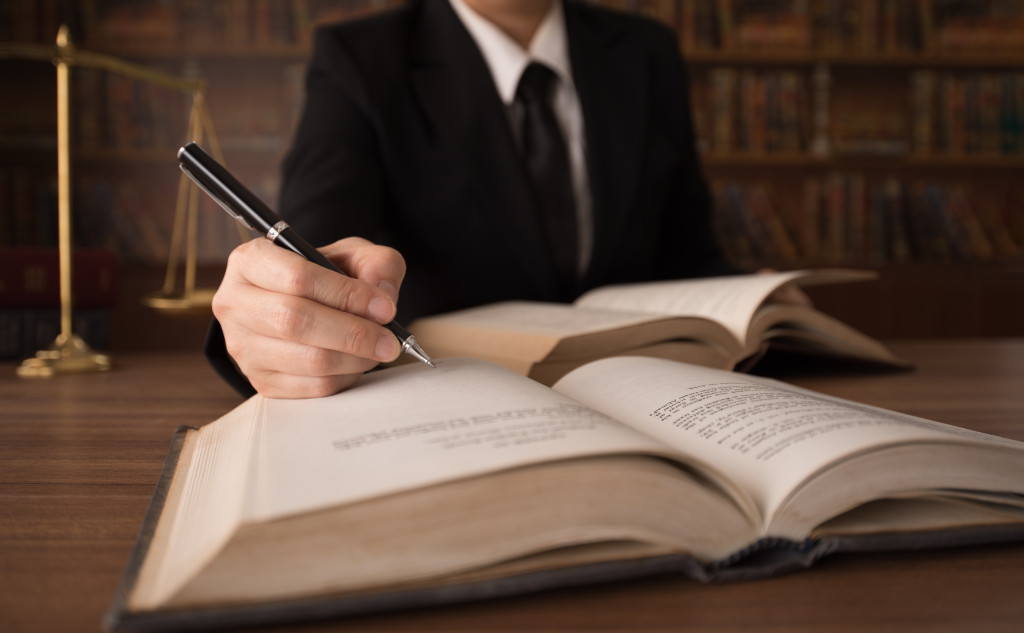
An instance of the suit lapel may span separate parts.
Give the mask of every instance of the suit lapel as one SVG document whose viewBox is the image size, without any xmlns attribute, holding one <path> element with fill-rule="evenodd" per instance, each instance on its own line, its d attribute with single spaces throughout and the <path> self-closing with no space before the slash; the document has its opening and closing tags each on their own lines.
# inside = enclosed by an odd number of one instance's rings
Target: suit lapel
<svg viewBox="0 0 1024 633">
<path fill-rule="evenodd" d="M 642 161 L 648 105 L 647 75 L 643 73 L 644 63 L 630 54 L 629 47 L 618 47 L 620 25 L 605 20 L 595 21 L 593 15 L 570 3 L 566 3 L 566 21 L 574 79 L 583 109 L 589 179 L 592 193 L 594 225 L 594 249 L 591 267 L 583 281 L 585 288 L 592 285 L 587 279 L 607 277 L 601 271 L 602 267 L 615 266 L 617 238 L 630 219 L 629 212 L 639 178 Z"/>
<path fill-rule="evenodd" d="M 447 2 L 427 1 L 421 5 L 421 28 L 417 30 L 412 50 L 411 74 L 416 94 L 442 142 L 449 142 L 469 174 L 482 213 L 488 213 L 498 233 L 494 239 L 502 239 L 514 245 L 519 268 L 550 296 L 557 292 L 549 254 L 543 240 L 543 231 L 530 198 L 528 177 L 513 140 L 504 108 L 484 60 L 471 37 Z"/>
</svg>

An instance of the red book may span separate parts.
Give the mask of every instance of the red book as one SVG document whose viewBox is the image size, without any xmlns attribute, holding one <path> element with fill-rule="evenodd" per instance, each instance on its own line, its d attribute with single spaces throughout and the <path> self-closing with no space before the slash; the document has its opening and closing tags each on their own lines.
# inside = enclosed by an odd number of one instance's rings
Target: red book
<svg viewBox="0 0 1024 633">
<path fill-rule="evenodd" d="M 0 249 L 0 308 L 54 308 L 60 306 L 60 276 L 59 253 L 57 248 L 10 247 Z M 72 263 L 72 306 L 86 308 L 108 308 L 115 305 L 117 297 L 116 276 L 116 260 L 113 252 L 101 249 L 74 249 Z"/>
</svg>

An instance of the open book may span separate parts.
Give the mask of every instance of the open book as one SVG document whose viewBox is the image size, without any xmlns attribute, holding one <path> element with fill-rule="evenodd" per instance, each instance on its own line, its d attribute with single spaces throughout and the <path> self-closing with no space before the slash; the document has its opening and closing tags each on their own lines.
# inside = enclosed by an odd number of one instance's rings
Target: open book
<svg viewBox="0 0 1024 633">
<path fill-rule="evenodd" d="M 448 358 L 435 369 L 411 364 L 368 374 L 354 389 L 323 399 L 277 400 L 255 396 L 210 425 L 179 431 L 108 621 L 113 630 L 161 630 L 299 619 L 480 598 L 673 570 L 704 580 L 761 577 L 803 567 L 831 551 L 994 542 L 1024 538 L 1024 444 L 830 397 L 767 379 L 654 358 L 614 357 L 584 365 L 549 388 L 487 361 Z"/>
<path fill-rule="evenodd" d="M 516 301 L 499 303 L 423 318 L 410 325 L 418 340 L 435 357 L 472 357 L 491 360 L 549 386 L 569 371 L 589 361 L 614 355 L 638 355 L 664 358 L 724 369 L 747 368 L 771 345 L 792 352 L 832 356 L 891 366 L 905 366 L 882 343 L 809 306 L 766 302 L 770 294 L 786 284 L 801 286 L 868 280 L 876 276 L 874 272 L 843 269 L 821 269 L 608 286 L 588 292 L 572 304 L 562 304 Z"/>
</svg>

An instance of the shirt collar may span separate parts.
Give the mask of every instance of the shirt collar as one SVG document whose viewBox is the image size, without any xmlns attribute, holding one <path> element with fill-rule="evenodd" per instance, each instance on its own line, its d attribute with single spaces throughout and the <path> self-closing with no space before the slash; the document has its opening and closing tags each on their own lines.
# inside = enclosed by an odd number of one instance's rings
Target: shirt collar
<svg viewBox="0 0 1024 633">
<path fill-rule="evenodd" d="M 571 65 L 569 61 L 567 38 L 564 13 L 561 1 L 555 1 L 540 25 L 530 45 L 529 50 L 525 50 L 504 32 L 474 11 L 461 0 L 449 0 L 453 8 L 479 47 L 490 70 L 500 97 L 507 105 L 513 102 L 520 77 L 528 64 L 533 60 L 546 64 L 568 85 L 572 85 Z"/>
</svg>

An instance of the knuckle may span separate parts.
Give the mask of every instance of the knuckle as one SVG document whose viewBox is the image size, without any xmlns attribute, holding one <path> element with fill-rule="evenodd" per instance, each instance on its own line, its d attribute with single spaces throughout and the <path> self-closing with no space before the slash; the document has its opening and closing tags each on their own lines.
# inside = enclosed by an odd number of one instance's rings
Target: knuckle
<svg viewBox="0 0 1024 633">
<path fill-rule="evenodd" d="M 252 249 L 248 242 L 246 242 L 232 249 L 228 255 L 226 265 L 227 270 L 235 270 L 240 268 L 245 260 L 247 251 Z"/>
<path fill-rule="evenodd" d="M 288 294 L 300 296 L 310 296 L 315 288 L 315 278 L 312 267 L 308 265 L 303 260 L 289 260 L 286 265 L 280 267 L 281 281 L 284 292 Z"/>
<path fill-rule="evenodd" d="M 302 308 L 300 302 L 286 298 L 280 302 L 270 313 L 268 318 L 270 326 L 279 338 L 287 340 L 296 340 L 311 326 L 311 319 L 307 311 Z"/>
<path fill-rule="evenodd" d="M 249 240 L 232 249 L 228 255 L 226 265 L 226 276 L 231 275 L 237 275 L 244 276 L 244 271 L 251 267 L 252 263 L 258 256 L 255 252 L 259 246 L 256 240 Z"/>
<path fill-rule="evenodd" d="M 404 258 L 399 251 L 390 247 L 384 246 L 380 248 L 385 249 L 385 254 L 397 273 L 402 277 L 404 277 L 406 270 L 406 263 Z"/>
<path fill-rule="evenodd" d="M 228 354 L 235 362 L 244 373 L 245 368 L 248 364 L 247 346 L 239 344 L 236 340 L 225 337 L 225 348 Z"/>
<path fill-rule="evenodd" d="M 338 392 L 341 388 L 338 380 L 333 377 L 322 376 L 324 377 L 314 377 L 307 380 L 303 390 L 303 397 L 315 398 L 328 396 Z"/>
<path fill-rule="evenodd" d="M 404 258 L 398 250 L 392 247 L 384 245 L 376 245 L 373 247 L 377 252 L 377 256 L 381 259 L 387 260 L 396 263 L 402 263 L 404 266 Z"/>
<path fill-rule="evenodd" d="M 303 364 L 310 376 L 316 378 L 329 377 L 334 371 L 334 352 L 320 347 L 306 346 L 304 350 Z"/>
<path fill-rule="evenodd" d="M 351 284 L 346 287 L 339 289 L 337 293 L 333 298 L 332 304 L 342 311 L 355 314 L 363 314 L 365 311 L 364 307 L 369 304 L 369 299 L 357 284 Z"/>
<path fill-rule="evenodd" d="M 233 303 L 227 296 L 227 292 L 223 285 L 214 293 L 211 302 L 211 308 L 215 317 L 222 321 L 230 314 Z"/>
<path fill-rule="evenodd" d="M 351 353 L 365 357 L 371 356 L 375 348 L 376 339 L 368 328 L 356 326 L 347 329 L 344 336 L 345 348 Z"/>
</svg>

